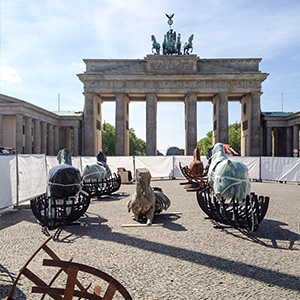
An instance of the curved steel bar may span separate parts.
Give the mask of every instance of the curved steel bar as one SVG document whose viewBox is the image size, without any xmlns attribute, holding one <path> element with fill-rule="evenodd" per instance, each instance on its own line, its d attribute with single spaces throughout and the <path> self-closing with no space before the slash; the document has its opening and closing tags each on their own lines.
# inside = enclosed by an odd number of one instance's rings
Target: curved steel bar
<svg viewBox="0 0 300 300">
<path fill-rule="evenodd" d="M 219 223 L 232 226 L 236 228 L 244 229 L 251 232 L 257 230 L 260 222 L 262 221 L 266 214 L 268 208 L 269 202 L 269 197 L 259 196 L 259 197 L 254 193 L 252 193 L 244 199 L 237 199 L 233 196 L 231 199 L 227 199 L 213 195 L 211 187 L 207 186 L 205 188 L 197 191 L 197 200 L 200 207 L 209 217 Z"/>
<path fill-rule="evenodd" d="M 116 191 L 120 189 L 121 183 L 121 179 L 120 175 L 116 175 L 114 172 L 109 178 L 101 180 L 94 179 L 88 180 L 83 180 L 82 185 L 82 189 L 86 192 L 92 197 L 95 196 L 99 198 L 104 195 L 109 195 Z"/>
<path fill-rule="evenodd" d="M 58 199 L 43 194 L 31 200 L 31 208 L 34 215 L 37 219 L 41 225 L 46 227 L 50 230 L 53 230 L 71 223 L 80 218 L 87 210 L 89 206 L 90 202 L 90 195 L 83 191 L 76 196 L 66 198 Z"/>
</svg>

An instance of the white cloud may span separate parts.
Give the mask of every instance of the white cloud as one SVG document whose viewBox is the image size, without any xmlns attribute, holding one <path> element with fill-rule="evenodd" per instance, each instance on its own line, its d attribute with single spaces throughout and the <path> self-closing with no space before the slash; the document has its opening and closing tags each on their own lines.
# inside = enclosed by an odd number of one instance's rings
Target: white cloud
<svg viewBox="0 0 300 300">
<path fill-rule="evenodd" d="M 1 82 L 14 83 L 22 82 L 22 80 L 18 74 L 16 70 L 15 70 L 9 66 L 5 65 L 4 65 L 2 66 L 1 67 L 0 76 L 0 80 Z"/>
</svg>

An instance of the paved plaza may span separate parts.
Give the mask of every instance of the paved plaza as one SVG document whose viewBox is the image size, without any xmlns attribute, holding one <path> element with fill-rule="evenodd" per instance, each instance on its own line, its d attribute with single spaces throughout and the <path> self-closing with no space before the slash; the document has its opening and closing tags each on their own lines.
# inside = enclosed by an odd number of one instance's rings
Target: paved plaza
<svg viewBox="0 0 300 300">
<path fill-rule="evenodd" d="M 251 182 L 251 190 L 259 195 L 270 196 L 270 204 L 269 209 L 257 232 L 249 234 L 244 233 L 232 228 L 215 229 L 213 223 L 209 220 L 205 219 L 205 215 L 198 206 L 195 193 L 187 193 L 180 183 L 184 180 L 153 180 L 151 185 L 161 187 L 172 202 L 168 212 L 154 218 L 154 227 L 122 227 L 122 224 L 132 224 L 131 214 L 127 212 L 126 202 L 135 189 L 135 184 L 122 185 L 119 191 L 112 196 L 92 201 L 86 215 L 80 219 L 81 225 L 66 226 L 55 241 L 49 241 L 49 247 L 55 251 L 61 259 L 67 260 L 73 257 L 73 261 L 89 265 L 98 268 L 114 277 L 123 284 L 134 299 L 162 300 L 185 299 L 193 300 L 202 299 L 262 299 L 266 300 L 282 299 L 300 299 L 300 237 L 299 233 L 300 211 L 300 186 L 292 183 L 282 184 L 275 182 Z M 33 253 L 47 238 L 42 232 L 28 205 L 23 205 L 19 210 L 0 211 L 0 299 L 7 295 L 14 279 L 22 266 Z M 16 293 L 16 299 L 41 299 L 37 295 L 29 294 L 33 283 L 22 277 Z M 32 262 L 31 269 L 49 282 L 51 276 L 41 265 L 41 257 L 37 257 L 37 261 Z M 90 278 L 82 278 L 82 282 L 89 282 Z"/>
</svg>

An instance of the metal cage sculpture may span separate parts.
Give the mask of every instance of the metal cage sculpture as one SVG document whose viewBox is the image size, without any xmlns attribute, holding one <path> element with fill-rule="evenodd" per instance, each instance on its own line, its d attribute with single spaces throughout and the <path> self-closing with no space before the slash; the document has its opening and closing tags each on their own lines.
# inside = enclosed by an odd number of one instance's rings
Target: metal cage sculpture
<svg viewBox="0 0 300 300">
<path fill-rule="evenodd" d="M 49 171 L 47 188 L 46 193 L 31 199 L 31 208 L 34 215 L 42 226 L 50 230 L 53 230 L 72 223 L 83 215 L 87 210 L 89 206 L 91 197 L 88 193 L 82 190 L 82 184 L 80 172 L 78 169 L 72 166 L 71 157 L 71 152 L 67 149 L 63 149 L 58 152 L 57 158 L 59 162 L 59 165 L 52 167 Z"/>
<path fill-rule="evenodd" d="M 183 166 L 179 163 L 180 170 L 188 182 L 184 183 L 186 191 L 191 192 L 197 192 L 197 201 L 199 206 L 208 217 L 218 223 L 237 228 L 246 230 L 250 232 L 256 231 L 267 212 L 269 203 L 269 197 L 259 196 L 252 192 L 248 195 L 242 198 L 238 198 L 234 195 L 228 197 L 217 195 L 205 171 L 201 174 L 193 174 L 188 166 Z"/>
<path fill-rule="evenodd" d="M 111 300 L 116 297 L 127 300 L 132 300 L 131 296 L 124 286 L 112 276 L 100 270 L 90 266 L 73 262 L 72 258 L 68 261 L 61 260 L 58 256 L 47 244 L 53 237 L 49 237 L 33 254 L 21 269 L 13 284 L 13 285 L 8 295 L 4 300 L 13 300 L 17 285 L 22 275 L 30 280 L 34 284 L 32 287 L 31 294 L 40 294 L 42 300 L 46 297 L 57 300 L 71 300 L 75 297 L 78 299 L 102 300 L 101 299 Z M 31 261 L 39 254 L 43 253 L 44 252 L 51 258 L 47 259 L 43 259 L 43 267 L 55 267 L 58 269 L 50 281 L 41 277 L 41 268 L 39 267 L 38 272 L 31 269 L 34 265 L 29 268 Z M 96 282 L 91 282 L 85 286 L 80 282 L 81 277 L 77 276 L 82 275 L 86 278 L 92 278 L 96 279 Z M 46 269 L 50 271 L 52 271 L 48 268 Z M 102 283 L 102 285 L 97 284 Z"/>
<path fill-rule="evenodd" d="M 206 214 L 210 218 L 219 223 L 237 228 L 244 229 L 250 232 L 256 231 L 260 223 L 266 215 L 269 203 L 269 197 L 258 196 L 254 193 L 247 195 L 245 199 L 238 199 L 233 196 L 232 198 L 226 198 L 214 195 L 213 189 L 208 184 L 208 186 L 197 191 L 197 201 L 200 207 Z"/>
<path fill-rule="evenodd" d="M 110 177 L 106 178 L 104 178 L 101 180 L 96 179 L 84 180 L 82 182 L 82 190 L 89 194 L 91 197 L 95 197 L 99 198 L 104 195 L 110 195 L 114 192 L 115 192 L 120 189 L 121 183 L 121 179 L 120 175 L 116 175 L 114 172 Z"/>
<path fill-rule="evenodd" d="M 51 197 L 46 194 L 41 195 L 32 199 L 31 200 L 31 208 L 34 215 L 42 226 L 48 228 L 49 230 L 53 230 L 72 223 L 81 217 L 87 210 L 89 206 L 91 197 L 90 195 L 82 190 L 77 196 L 65 197 L 61 199 Z"/>
</svg>

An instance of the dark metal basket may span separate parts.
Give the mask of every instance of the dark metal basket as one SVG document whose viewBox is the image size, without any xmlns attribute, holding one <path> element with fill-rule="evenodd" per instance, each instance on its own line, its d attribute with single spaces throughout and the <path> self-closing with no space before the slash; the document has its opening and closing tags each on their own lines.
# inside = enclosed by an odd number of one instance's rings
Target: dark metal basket
<svg viewBox="0 0 300 300">
<path fill-rule="evenodd" d="M 109 195 L 116 191 L 120 189 L 121 183 L 121 179 L 120 175 L 116 175 L 114 172 L 110 177 L 102 180 L 93 179 L 85 180 L 82 181 L 82 190 L 86 192 L 92 197 L 97 197 L 99 198 L 104 195 Z"/>
<path fill-rule="evenodd" d="M 70 224 L 81 217 L 87 210 L 89 206 L 91 197 L 89 194 L 82 190 L 78 195 L 74 196 L 65 197 L 61 199 L 51 197 L 44 194 L 34 198 L 31 201 L 31 208 L 34 215 L 43 227 L 47 227 L 49 230 L 53 230 L 68 224 Z"/>
</svg>

